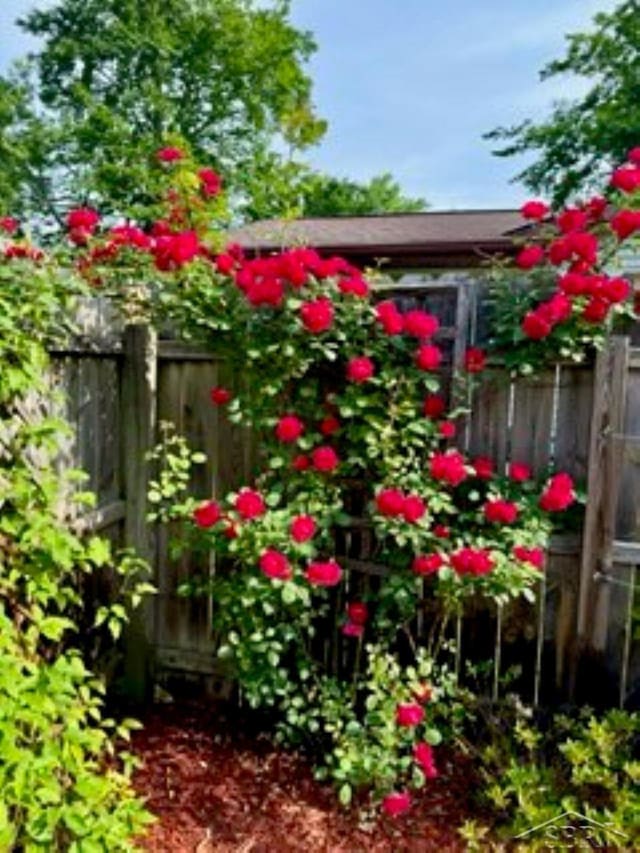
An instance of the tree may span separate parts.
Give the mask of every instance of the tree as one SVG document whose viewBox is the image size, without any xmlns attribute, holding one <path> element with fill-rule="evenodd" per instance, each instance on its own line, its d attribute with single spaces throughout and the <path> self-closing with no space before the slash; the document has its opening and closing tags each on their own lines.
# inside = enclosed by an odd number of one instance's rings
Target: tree
<svg viewBox="0 0 640 853">
<path fill-rule="evenodd" d="M 568 47 L 564 57 L 550 63 L 541 70 L 541 80 L 577 74 L 593 84 L 584 96 L 571 102 L 563 101 L 556 103 L 549 118 L 537 124 L 529 120 L 515 126 L 498 128 L 485 135 L 488 139 L 505 143 L 493 153 L 505 157 L 535 151 L 538 159 L 516 176 L 535 192 L 548 193 L 558 205 L 570 197 L 588 191 L 599 184 L 603 175 L 611 166 L 624 160 L 626 152 L 640 141 L 640 4 L 635 0 L 625 0 L 611 12 L 596 14 L 591 31 L 567 35 Z"/>
<path fill-rule="evenodd" d="M 382 213 L 417 212 L 425 210 L 427 205 L 424 199 L 404 196 L 400 186 L 390 173 L 384 173 L 373 177 L 367 184 L 317 173 L 310 176 L 301 189 L 301 213 L 306 216 L 360 215 Z"/>
<path fill-rule="evenodd" d="M 277 163 L 276 140 L 298 150 L 320 139 L 326 124 L 315 116 L 311 102 L 311 80 L 303 68 L 316 46 L 308 33 L 296 30 L 289 21 L 290 0 L 188 0 L 60 0 L 54 6 L 33 11 L 17 23 L 28 33 L 43 40 L 41 48 L 27 60 L 21 91 L 30 95 L 31 117 L 20 120 L 17 102 L 11 102 L 8 116 L 2 115 L 3 94 L 0 90 L 0 133 L 4 147 L 9 142 L 24 151 L 39 150 L 37 174 L 23 176 L 23 204 L 56 213 L 71 201 L 85 198 L 122 213 L 145 203 L 145 165 L 161 142 L 188 143 L 196 157 L 222 171 L 232 192 L 256 162 L 267 155 Z M 17 90 L 16 76 L 3 84 Z"/>
</svg>

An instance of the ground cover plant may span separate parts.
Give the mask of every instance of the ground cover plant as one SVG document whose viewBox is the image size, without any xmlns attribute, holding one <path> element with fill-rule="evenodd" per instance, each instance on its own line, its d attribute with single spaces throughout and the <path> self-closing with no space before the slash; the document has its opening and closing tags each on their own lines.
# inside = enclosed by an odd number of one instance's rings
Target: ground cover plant
<svg viewBox="0 0 640 853">
<path fill-rule="evenodd" d="M 268 710 L 279 737 L 313 754 L 319 776 L 334 782 L 340 800 L 397 817 L 410 809 L 414 792 L 438 777 L 440 742 L 459 736 L 466 712 L 445 625 L 478 597 L 501 607 L 521 596 L 534 601 L 554 523 L 576 500 L 576 486 L 566 472 L 552 470 L 538 483 L 525 459 L 512 459 L 502 471 L 487 457 L 470 458 L 455 445 L 470 398 L 489 360 L 499 354 L 514 373 L 530 373 L 560 359 L 587 359 L 604 340 L 614 321 L 630 313 L 631 284 L 609 268 L 619 246 L 639 231 L 640 152 L 613 174 L 610 200 L 596 198 L 553 215 L 541 201 L 525 204 L 522 215 L 532 226 L 516 260 L 518 280 L 504 262 L 494 272 L 495 320 L 492 351 L 470 347 L 459 363 L 450 364 L 436 341 L 440 320 L 424 310 L 401 312 L 393 301 L 375 299 L 375 281 L 340 258 L 324 258 L 307 246 L 264 257 L 247 257 L 238 246 L 226 246 L 214 223 L 224 206 L 220 178 L 212 169 L 194 164 L 181 140 L 171 140 L 148 166 L 162 194 L 154 224 L 104 223 L 90 206 L 69 212 L 66 246 L 84 279 L 98 292 L 114 295 L 135 318 L 172 322 L 185 336 L 216 348 L 236 369 L 237 386 L 211 388 L 211 403 L 233 422 L 252 427 L 259 448 L 255 479 L 228 496 L 192 495 L 188 471 L 198 460 L 180 437 L 166 433 L 151 462 L 161 463 L 150 489 L 151 521 L 172 524 L 179 548 L 215 554 L 222 569 L 211 582 L 194 577 L 185 592 L 212 595 L 220 649 L 249 706 Z M 376 564 L 385 566 L 376 589 L 354 594 L 356 571 L 336 550 L 342 531 L 356 523 L 373 532 Z M 318 654 L 318 643 L 337 629 L 352 646 L 348 674 L 331 667 Z M 433 620 L 429 642 L 421 647 L 414 632 L 417 614 Z M 338 586 L 344 591 L 344 609 L 328 630 Z M 17 239 L 6 247 L 9 257 L 34 251 Z"/>
</svg>

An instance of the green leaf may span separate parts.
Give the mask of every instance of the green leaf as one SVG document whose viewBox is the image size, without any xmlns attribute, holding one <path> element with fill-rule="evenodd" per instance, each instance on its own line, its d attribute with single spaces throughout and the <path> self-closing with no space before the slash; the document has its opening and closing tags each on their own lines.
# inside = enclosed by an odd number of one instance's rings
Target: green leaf
<svg viewBox="0 0 640 853">
<path fill-rule="evenodd" d="M 352 786 L 348 783 L 344 783 L 339 790 L 339 800 L 342 805 L 346 807 L 351 803 L 352 799 Z"/>
</svg>

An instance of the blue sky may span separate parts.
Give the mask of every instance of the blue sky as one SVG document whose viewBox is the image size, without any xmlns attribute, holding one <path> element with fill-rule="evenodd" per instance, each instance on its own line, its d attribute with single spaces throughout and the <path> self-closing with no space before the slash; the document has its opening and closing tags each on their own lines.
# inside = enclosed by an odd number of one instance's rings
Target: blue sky
<svg viewBox="0 0 640 853">
<path fill-rule="evenodd" d="M 311 64 L 318 113 L 329 120 L 329 131 L 320 146 L 308 155 L 313 165 L 331 173 L 365 180 L 382 171 L 392 171 L 408 193 L 425 197 L 435 209 L 518 206 L 526 195 L 523 188 L 508 181 L 526 161 L 495 159 L 481 134 L 499 124 L 512 124 L 528 117 L 543 117 L 554 100 L 572 97 L 584 90 L 580 80 L 538 82 L 538 71 L 546 62 L 562 54 L 565 32 L 585 30 L 595 12 L 615 7 L 614 0 L 382 0 L 292 0 L 295 25 L 312 30 L 319 48 Z M 0 0 L 0 70 L 30 46 L 11 21 L 34 5 L 33 0 Z"/>
</svg>

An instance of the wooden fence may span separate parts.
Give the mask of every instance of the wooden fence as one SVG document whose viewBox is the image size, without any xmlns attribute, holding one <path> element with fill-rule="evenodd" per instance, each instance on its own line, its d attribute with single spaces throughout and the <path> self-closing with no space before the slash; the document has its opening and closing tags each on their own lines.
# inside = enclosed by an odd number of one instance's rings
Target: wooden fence
<svg viewBox="0 0 640 853">
<path fill-rule="evenodd" d="M 532 379 L 512 382 L 498 370 L 472 401 L 472 415 L 464 431 L 464 444 L 470 454 L 491 456 L 503 470 L 510 460 L 526 461 L 542 474 L 551 463 L 588 485 L 589 499 L 584 532 L 553 539 L 539 605 L 519 605 L 504 612 L 469 615 L 450 628 L 460 642 L 462 659 L 481 649 L 491 656 L 493 691 L 500 690 L 501 676 L 512 665 L 520 666 L 522 691 L 535 701 L 573 695 L 579 698 L 593 677 L 582 677 L 586 661 L 601 672 L 608 702 L 627 702 L 640 685 L 640 643 L 635 641 L 634 599 L 640 551 L 640 354 L 621 337 L 591 366 L 563 366 Z M 170 420 L 193 448 L 205 451 L 209 461 L 197 471 L 194 494 L 220 496 L 251 479 L 251 451 L 247 433 L 229 424 L 209 402 L 209 389 L 216 384 L 234 386 L 230 369 L 217 356 L 174 341 L 160 340 L 144 325 L 119 328 L 106 305 L 92 306 L 82 335 L 66 349 L 52 352 L 53 377 L 64 393 L 65 413 L 75 430 L 75 439 L 65 450 L 65 463 L 86 469 L 99 503 L 86 525 L 109 536 L 114 542 L 133 545 L 154 564 L 158 595 L 132 626 L 127 674 L 132 685 L 144 682 L 145 647 L 151 645 L 157 678 L 179 673 L 215 679 L 216 659 L 210 626 L 213 601 L 179 597 L 177 587 L 195 568 L 185 560 L 169 560 L 166 536 L 157 534 L 145 521 L 148 473 L 143 454 L 157 442 L 159 423 Z M 477 328 L 476 290 L 466 279 L 448 279 L 396 288 L 394 296 L 407 305 L 422 304 L 445 318 L 441 341 L 455 364 Z M 356 534 L 343 546 L 355 585 L 359 563 L 367 563 L 366 542 Z M 334 626 L 334 658 L 344 655 L 339 630 Z M 214 571 L 213 565 L 200 566 L 199 571 Z"/>
</svg>

